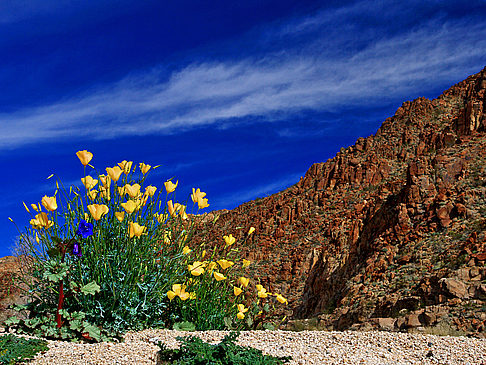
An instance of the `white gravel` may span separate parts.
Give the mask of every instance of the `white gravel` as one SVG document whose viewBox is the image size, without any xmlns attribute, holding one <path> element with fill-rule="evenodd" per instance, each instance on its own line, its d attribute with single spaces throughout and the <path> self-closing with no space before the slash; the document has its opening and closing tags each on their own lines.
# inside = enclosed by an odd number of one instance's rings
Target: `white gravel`
<svg viewBox="0 0 486 365">
<path fill-rule="evenodd" d="M 250 346 L 261 350 L 266 354 L 277 356 L 292 356 L 293 360 L 288 364 L 381 364 L 441 364 L 486 365 L 486 339 L 387 332 L 364 332 L 348 331 L 344 332 L 312 331 L 293 332 L 287 331 L 245 331 L 240 334 L 237 343 L 244 346 Z M 130 332 L 125 335 L 125 341 L 120 343 L 79 344 L 57 341 L 49 341 L 49 351 L 36 357 L 31 363 L 36 364 L 62 365 L 79 364 L 155 364 L 158 347 L 154 343 L 160 340 L 172 348 L 178 347 L 177 336 L 195 335 L 210 343 L 218 343 L 229 331 L 184 332 L 168 330 L 151 329 L 138 332 Z"/>
</svg>

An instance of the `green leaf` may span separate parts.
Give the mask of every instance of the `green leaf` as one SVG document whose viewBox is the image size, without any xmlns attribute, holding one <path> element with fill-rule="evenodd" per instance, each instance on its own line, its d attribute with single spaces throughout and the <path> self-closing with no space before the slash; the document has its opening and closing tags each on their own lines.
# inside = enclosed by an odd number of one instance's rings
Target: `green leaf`
<svg viewBox="0 0 486 365">
<path fill-rule="evenodd" d="M 56 258 L 60 256 L 60 250 L 57 248 L 51 248 L 47 250 L 47 254 L 48 254 L 50 258 Z"/>
<path fill-rule="evenodd" d="M 56 243 L 56 244 L 60 244 L 62 241 L 62 239 L 56 236 L 52 236 L 54 237 L 51 237 L 52 241 Z"/>
<path fill-rule="evenodd" d="M 180 322 L 174 323 L 173 328 L 174 330 L 183 331 L 195 331 L 196 327 L 195 326 L 192 322 L 184 321 L 185 322 Z"/>
<path fill-rule="evenodd" d="M 10 326 L 16 324 L 18 324 L 20 321 L 21 320 L 14 316 L 11 317 L 4 322 L 6 324 L 4 325 Z"/>
<path fill-rule="evenodd" d="M 86 315 L 85 313 L 81 312 L 73 312 L 71 315 L 71 320 L 84 320 Z"/>
<path fill-rule="evenodd" d="M 86 322 L 84 322 L 84 332 L 87 332 L 91 338 L 92 338 L 99 342 L 100 340 L 101 342 L 101 330 L 97 327 Z"/>
<path fill-rule="evenodd" d="M 100 286 L 95 283 L 97 282 L 93 281 L 81 287 L 81 292 L 85 294 L 89 294 L 93 295 L 98 292 L 100 291 Z"/>
<path fill-rule="evenodd" d="M 81 331 L 83 328 L 83 322 L 80 320 L 71 320 L 69 323 L 70 330 L 71 329 L 75 331 Z"/>
<path fill-rule="evenodd" d="M 270 308 L 269 309 L 269 304 L 267 303 L 265 303 L 263 307 L 263 309 L 265 312 L 269 312 Z"/>
<path fill-rule="evenodd" d="M 263 326 L 264 329 L 271 330 L 275 330 L 275 326 L 273 324 L 269 323 L 264 323 Z"/>
<path fill-rule="evenodd" d="M 246 318 L 246 322 L 248 326 L 249 327 L 251 328 L 253 324 L 253 320 L 251 316 L 247 316 Z"/>
</svg>

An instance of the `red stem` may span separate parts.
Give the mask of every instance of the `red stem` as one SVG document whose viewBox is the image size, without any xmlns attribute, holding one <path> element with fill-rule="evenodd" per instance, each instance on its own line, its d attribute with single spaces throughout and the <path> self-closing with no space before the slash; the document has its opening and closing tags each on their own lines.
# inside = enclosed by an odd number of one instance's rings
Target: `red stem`
<svg viewBox="0 0 486 365">
<path fill-rule="evenodd" d="M 60 310 L 62 309 L 64 300 L 63 283 L 63 281 L 61 281 L 59 287 L 59 299 L 56 316 L 57 326 L 57 328 L 61 328 L 62 325 L 61 318 Z"/>
</svg>

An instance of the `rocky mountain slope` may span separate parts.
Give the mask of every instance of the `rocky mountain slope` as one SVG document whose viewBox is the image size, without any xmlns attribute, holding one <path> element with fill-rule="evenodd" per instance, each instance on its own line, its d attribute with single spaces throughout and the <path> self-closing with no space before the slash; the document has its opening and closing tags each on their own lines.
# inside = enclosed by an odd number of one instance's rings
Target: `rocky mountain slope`
<svg viewBox="0 0 486 365">
<path fill-rule="evenodd" d="M 359 138 L 353 146 L 342 149 L 334 158 L 322 163 L 315 163 L 298 183 L 277 194 L 245 203 L 231 211 L 212 212 L 202 219 L 199 228 L 207 231 L 218 243 L 226 233 L 243 238 L 251 225 L 257 229 L 245 246 L 239 247 L 244 256 L 255 262 L 252 274 L 272 291 L 276 290 L 289 297 L 288 313 L 295 318 L 312 318 L 306 321 L 293 321 L 294 325 L 339 329 L 371 327 L 455 334 L 464 333 L 484 337 L 486 324 L 486 69 L 455 85 L 434 100 L 420 98 L 402 104 L 393 117 L 387 118 L 374 136 Z M 214 226 L 210 223 L 217 214 L 219 218 Z"/>
</svg>

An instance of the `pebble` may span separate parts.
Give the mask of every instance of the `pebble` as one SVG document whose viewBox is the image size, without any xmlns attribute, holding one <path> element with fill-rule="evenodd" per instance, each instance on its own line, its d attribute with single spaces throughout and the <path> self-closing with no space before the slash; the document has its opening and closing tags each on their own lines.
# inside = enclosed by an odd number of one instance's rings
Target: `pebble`
<svg viewBox="0 0 486 365">
<path fill-rule="evenodd" d="M 375 331 L 366 332 L 348 331 L 343 332 L 329 331 L 307 331 L 295 332 L 278 330 L 276 331 L 242 331 L 237 340 L 238 345 L 253 347 L 262 350 L 264 354 L 276 356 L 292 356 L 289 365 L 318 364 L 361 364 L 374 365 L 445 364 L 486 365 L 486 339 Z M 82 344 L 59 341 L 48 341 L 49 350 L 42 354 L 38 354 L 31 364 L 67 365 L 76 364 L 84 365 L 125 364 L 156 364 L 157 343 L 161 341 L 171 348 L 180 346 L 175 337 L 193 335 L 200 337 L 203 341 L 217 344 L 229 331 L 214 331 L 186 332 L 158 329 L 148 329 L 143 331 L 126 333 L 123 342 L 115 343 Z"/>
</svg>

